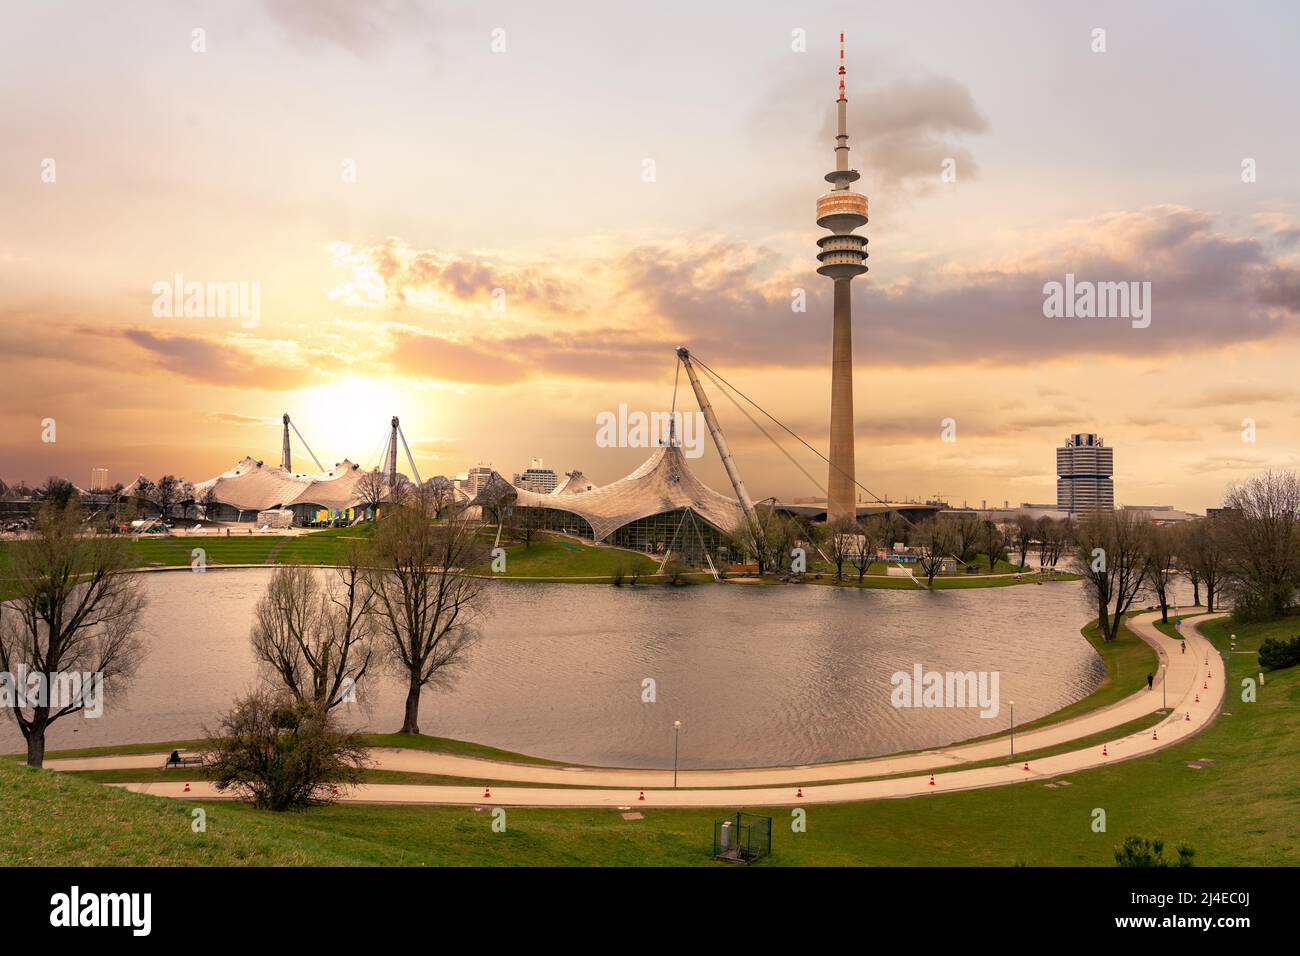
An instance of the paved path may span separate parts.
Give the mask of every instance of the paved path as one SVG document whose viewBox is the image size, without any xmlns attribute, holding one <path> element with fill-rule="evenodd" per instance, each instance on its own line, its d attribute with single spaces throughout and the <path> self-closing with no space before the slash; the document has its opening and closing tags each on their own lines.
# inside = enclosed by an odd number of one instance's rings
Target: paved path
<svg viewBox="0 0 1300 956">
<path fill-rule="evenodd" d="M 377 748 L 371 752 L 375 768 L 519 783 L 526 786 L 497 787 L 487 799 L 481 787 L 365 783 L 348 791 L 343 802 L 557 806 L 658 806 L 781 805 L 856 801 L 979 788 L 1053 777 L 1153 753 L 1203 730 L 1216 717 L 1225 689 L 1222 659 L 1199 631 L 1199 623 L 1222 614 L 1198 616 L 1184 623 L 1188 652 L 1181 654 L 1178 640 L 1166 637 L 1154 627 L 1158 612 L 1131 617 L 1129 627 L 1156 650 L 1167 669 L 1151 690 L 1142 690 L 1121 701 L 1070 720 L 1015 735 L 1016 753 L 1025 753 L 1100 734 L 1161 710 L 1166 696 L 1171 713 L 1153 729 L 1111 739 L 1101 744 L 1034 760 L 1028 766 L 1012 758 L 1008 737 L 909 754 L 794 767 L 680 771 L 678 790 L 672 788 L 672 770 L 605 769 L 522 764 L 404 749 Z M 158 768 L 166 757 L 162 754 L 48 760 L 48 768 L 67 770 Z M 209 799 L 220 798 L 210 783 L 191 781 L 189 794 L 180 781 L 121 784 L 139 793 Z M 968 764 L 1002 758 L 1007 762 L 961 770 Z M 589 788 L 561 790 L 556 784 Z M 888 780 L 860 778 L 901 775 Z"/>
</svg>

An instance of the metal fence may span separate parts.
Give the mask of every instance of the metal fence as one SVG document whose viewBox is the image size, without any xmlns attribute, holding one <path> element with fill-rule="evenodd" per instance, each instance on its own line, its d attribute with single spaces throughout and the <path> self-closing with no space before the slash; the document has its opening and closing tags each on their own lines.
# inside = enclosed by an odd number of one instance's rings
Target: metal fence
<svg viewBox="0 0 1300 956">
<path fill-rule="evenodd" d="M 730 862 L 750 863 L 771 854 L 771 840 L 772 818 L 743 812 L 738 812 L 714 822 L 714 858 Z"/>
</svg>

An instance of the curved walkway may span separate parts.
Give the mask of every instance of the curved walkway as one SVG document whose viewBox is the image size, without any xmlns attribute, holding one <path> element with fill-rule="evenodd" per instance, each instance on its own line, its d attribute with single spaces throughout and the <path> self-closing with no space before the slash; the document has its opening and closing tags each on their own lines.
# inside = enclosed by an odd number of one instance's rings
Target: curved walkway
<svg viewBox="0 0 1300 956">
<path fill-rule="evenodd" d="M 672 771 L 568 767 L 524 764 L 405 749 L 377 748 L 371 751 L 374 768 L 526 784 L 497 788 L 488 799 L 478 786 L 364 783 L 347 791 L 341 802 L 582 807 L 701 807 L 731 805 L 754 806 L 846 802 L 973 789 L 1054 777 L 1150 754 L 1181 741 L 1207 727 L 1216 717 L 1226 688 L 1222 659 L 1199 630 L 1200 623 L 1223 614 L 1201 615 L 1186 622 L 1187 651 L 1154 627 L 1158 611 L 1129 618 L 1130 629 L 1155 649 L 1166 669 L 1151 690 L 1142 690 L 1116 703 L 1073 719 L 1015 734 L 1016 751 L 1024 754 L 1097 735 L 1160 711 L 1166 695 L 1170 713 L 1153 729 L 1111 739 L 1102 744 L 1025 762 L 1012 758 L 1007 736 L 910 754 L 791 767 L 679 771 L 679 789 L 673 789 Z M 158 768 L 166 758 L 162 753 L 48 760 L 46 767 L 60 770 L 88 770 Z M 159 796 L 222 799 L 210 782 L 191 782 L 188 794 L 182 781 L 120 784 L 130 790 Z M 962 770 L 967 765 L 1001 758 L 1008 762 Z"/>
</svg>

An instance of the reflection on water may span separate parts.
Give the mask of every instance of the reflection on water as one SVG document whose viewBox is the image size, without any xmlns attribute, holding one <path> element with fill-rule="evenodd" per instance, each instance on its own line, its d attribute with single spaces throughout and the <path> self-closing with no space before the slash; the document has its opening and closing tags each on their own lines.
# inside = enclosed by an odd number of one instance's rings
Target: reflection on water
<svg viewBox="0 0 1300 956">
<path fill-rule="evenodd" d="M 483 636 L 453 689 L 426 693 L 420 710 L 422 732 L 465 739 L 560 760 L 630 767 L 671 766 L 673 720 L 682 720 L 681 767 L 720 767 L 821 761 L 940 745 L 1006 728 L 1008 700 L 1015 700 L 1017 723 L 1031 720 L 1087 695 L 1100 681 L 1105 669 L 1077 630 L 1089 615 L 1076 584 L 935 592 L 836 589 L 812 585 L 783 587 L 722 586 L 621 588 L 591 585 L 534 585 L 498 582 L 491 586 Z M 50 748 L 167 740 L 196 736 L 258 679 L 247 638 L 253 605 L 267 581 L 267 572 L 253 569 L 146 575 L 149 605 L 143 619 L 150 654 L 123 700 L 108 699 L 102 719 L 65 718 L 50 731 Z M 895 709 L 890 702 L 890 675 L 918 663 L 933 671 L 999 671 L 1002 711 L 995 719 L 981 719 L 975 709 Z M 372 682 L 369 714 L 351 709 L 355 723 L 386 732 L 399 727 L 404 690 L 386 675 Z M 3 750 L 22 749 L 15 725 L 8 718 L 0 729 Z M 643 680 L 654 680 L 658 702 L 642 703 Z"/>
</svg>

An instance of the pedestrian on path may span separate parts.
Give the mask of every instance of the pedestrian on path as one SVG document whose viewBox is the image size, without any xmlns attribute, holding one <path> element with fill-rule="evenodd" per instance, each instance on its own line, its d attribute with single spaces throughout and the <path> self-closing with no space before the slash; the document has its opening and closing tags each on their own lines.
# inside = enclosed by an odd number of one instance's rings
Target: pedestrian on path
<svg viewBox="0 0 1300 956">
<path fill-rule="evenodd" d="M 1148 690 L 1153 690 L 1153 685 L 1154 677 L 1153 673 L 1149 672 L 1147 676 Z"/>
<path fill-rule="evenodd" d="M 1186 643 L 1184 639 L 1181 643 L 1181 652 L 1185 654 L 1186 648 Z"/>
</svg>

